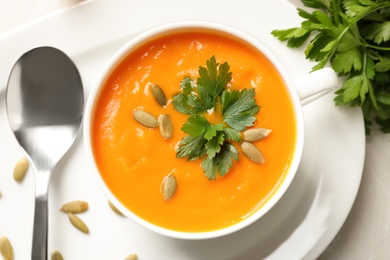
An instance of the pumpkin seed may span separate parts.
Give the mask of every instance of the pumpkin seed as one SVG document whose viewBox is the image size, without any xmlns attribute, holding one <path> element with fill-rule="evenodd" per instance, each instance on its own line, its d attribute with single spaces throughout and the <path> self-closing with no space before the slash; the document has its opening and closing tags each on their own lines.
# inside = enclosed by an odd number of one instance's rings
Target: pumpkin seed
<svg viewBox="0 0 390 260">
<path fill-rule="evenodd" d="M 166 200 L 170 200 L 174 195 L 176 191 L 177 185 L 177 181 L 175 176 L 171 173 L 165 177 L 164 178 L 161 187 L 161 191 L 164 199 Z"/>
<path fill-rule="evenodd" d="M 111 201 L 108 201 L 109 206 L 112 210 L 113 211 L 118 215 L 120 216 L 124 216 L 112 203 Z"/>
<path fill-rule="evenodd" d="M 253 162 L 261 164 L 265 162 L 264 156 L 263 155 L 259 149 L 253 144 L 249 142 L 245 141 L 241 143 L 241 149 L 244 154 Z"/>
<path fill-rule="evenodd" d="M 161 87 L 156 84 L 152 83 L 150 83 L 150 88 L 152 93 L 154 97 L 158 103 L 159 105 L 164 106 L 167 104 L 167 100 L 166 96 L 164 92 L 161 88 Z"/>
<path fill-rule="evenodd" d="M 2 197 L 2 193 L 0 189 L 0 199 Z"/>
<path fill-rule="evenodd" d="M 171 139 L 173 134 L 173 129 L 172 122 L 170 116 L 166 114 L 162 114 L 159 118 L 159 126 L 160 132 L 162 136 L 165 140 Z"/>
<path fill-rule="evenodd" d="M 134 110 L 132 114 L 134 119 L 140 124 L 146 127 L 153 128 L 159 127 L 158 126 L 158 122 L 156 118 L 156 117 L 149 113 L 142 110 Z"/>
<path fill-rule="evenodd" d="M 60 252 L 56 250 L 56 251 L 53 252 L 51 256 L 51 260 L 63 260 L 63 258 Z"/>
<path fill-rule="evenodd" d="M 272 131 L 271 129 L 261 128 L 252 128 L 243 132 L 243 139 L 250 142 L 260 140 L 268 136 Z"/>
<path fill-rule="evenodd" d="M 132 254 L 128 256 L 124 259 L 127 260 L 137 260 L 138 258 L 137 254 Z"/>
<path fill-rule="evenodd" d="M 77 201 L 72 201 L 67 203 L 62 206 L 60 210 L 67 213 L 80 213 L 85 212 L 88 208 L 89 206 L 87 202 L 83 201 L 75 200 Z"/>
<path fill-rule="evenodd" d="M 86 224 L 78 217 L 72 213 L 68 213 L 68 215 L 69 219 L 73 226 L 74 226 L 81 231 L 85 233 L 89 233 L 89 230 Z"/>
<path fill-rule="evenodd" d="M 28 159 L 24 157 L 23 157 L 19 159 L 15 165 L 13 175 L 15 181 L 20 182 L 23 180 L 28 170 L 29 164 Z"/>
<path fill-rule="evenodd" d="M 14 259 L 14 255 L 12 246 L 10 242 L 7 237 L 2 236 L 1 238 L 0 236 L 0 252 L 4 260 L 12 260 Z"/>
</svg>

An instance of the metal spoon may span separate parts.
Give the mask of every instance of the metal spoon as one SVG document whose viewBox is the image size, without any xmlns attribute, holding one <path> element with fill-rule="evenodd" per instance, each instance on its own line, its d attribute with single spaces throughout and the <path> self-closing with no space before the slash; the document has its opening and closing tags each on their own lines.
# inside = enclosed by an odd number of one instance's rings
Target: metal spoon
<svg viewBox="0 0 390 260">
<path fill-rule="evenodd" d="M 22 55 L 14 66 L 9 77 L 6 93 L 6 104 L 8 119 L 15 136 L 21 147 L 29 157 L 35 171 L 35 209 L 32 248 L 32 260 L 47 260 L 48 212 L 47 204 L 48 194 L 48 189 L 51 175 L 56 165 L 74 142 L 82 120 L 84 101 L 83 88 L 80 75 L 75 65 L 67 55 L 57 49 L 50 47 L 38 47 Z"/>
</svg>

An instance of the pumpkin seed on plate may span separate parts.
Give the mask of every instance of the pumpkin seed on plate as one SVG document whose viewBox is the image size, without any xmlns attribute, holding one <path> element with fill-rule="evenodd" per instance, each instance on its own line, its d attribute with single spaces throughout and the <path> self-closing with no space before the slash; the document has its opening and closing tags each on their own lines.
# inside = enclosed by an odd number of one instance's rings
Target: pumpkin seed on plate
<svg viewBox="0 0 390 260">
<path fill-rule="evenodd" d="M 249 142 L 245 141 L 241 143 L 241 149 L 244 154 L 247 157 L 253 162 L 261 164 L 265 162 L 264 156 L 263 155 L 259 149 L 253 144 Z"/>
<path fill-rule="evenodd" d="M 14 258 L 14 254 L 12 246 L 10 242 L 7 237 L 2 236 L 1 238 L 0 236 L 0 252 L 4 260 L 13 260 Z"/>
<path fill-rule="evenodd" d="M 173 129 L 172 122 L 170 116 L 166 114 L 162 114 L 159 118 L 159 126 L 160 132 L 162 136 L 165 140 L 168 140 L 172 138 L 173 133 Z"/>
<path fill-rule="evenodd" d="M 111 201 L 108 201 L 109 206 L 112 210 L 114 212 L 118 215 L 120 216 L 124 216 L 112 203 Z"/>
<path fill-rule="evenodd" d="M 167 104 L 167 99 L 165 94 L 161 87 L 156 84 L 152 83 L 150 83 L 150 88 L 153 95 L 156 100 L 157 101 L 159 105 L 164 106 Z"/>
<path fill-rule="evenodd" d="M 68 215 L 69 219 L 73 226 L 74 226 L 81 231 L 87 234 L 89 233 L 89 230 L 86 224 L 78 217 L 72 213 L 68 213 Z"/>
<path fill-rule="evenodd" d="M 27 158 L 26 157 L 22 157 L 16 162 L 13 173 L 14 180 L 18 182 L 21 182 L 24 178 L 28 170 L 29 164 L 29 162 Z"/>
<path fill-rule="evenodd" d="M 63 260 L 63 258 L 60 252 L 56 250 L 52 253 L 51 258 L 51 260 Z"/>
<path fill-rule="evenodd" d="M 146 127 L 151 128 L 157 128 L 158 126 L 158 122 L 156 117 L 149 113 L 145 111 L 136 109 L 132 113 L 133 118 L 140 124 Z"/>
<path fill-rule="evenodd" d="M 88 208 L 89 207 L 87 202 L 78 200 L 74 200 L 76 201 L 71 201 L 63 205 L 60 210 L 67 213 L 80 213 L 85 212 Z"/>
<path fill-rule="evenodd" d="M 166 200 L 170 200 L 174 195 L 176 191 L 177 185 L 177 181 L 175 176 L 171 173 L 165 177 L 164 178 L 161 187 L 161 191 L 164 199 Z"/>
<path fill-rule="evenodd" d="M 137 254 L 131 254 L 124 259 L 126 260 L 137 260 L 138 258 Z"/>
</svg>

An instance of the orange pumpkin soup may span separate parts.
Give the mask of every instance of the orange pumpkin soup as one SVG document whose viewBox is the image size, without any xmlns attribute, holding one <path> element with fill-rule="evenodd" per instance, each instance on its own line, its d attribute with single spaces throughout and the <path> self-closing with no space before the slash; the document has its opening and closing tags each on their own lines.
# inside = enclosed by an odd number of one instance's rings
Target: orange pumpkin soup
<svg viewBox="0 0 390 260">
<path fill-rule="evenodd" d="M 241 221 L 250 215 L 265 203 L 276 190 L 288 170 L 295 146 L 296 130 L 292 105 L 282 80 L 277 71 L 264 55 L 252 47 L 223 36 L 201 33 L 188 32 L 159 38 L 134 51 L 116 67 L 106 81 L 98 100 L 93 117 L 92 144 L 95 158 L 102 177 L 111 191 L 121 203 L 140 217 L 156 225 L 176 231 L 197 232 L 217 230 Z M 223 177 L 218 176 L 216 180 L 209 181 L 205 176 L 200 165 L 201 160 L 191 161 L 176 158 L 177 145 L 186 134 L 180 131 L 188 116 L 177 112 L 169 101 L 166 107 L 159 106 L 147 86 L 149 82 L 158 84 L 164 91 L 168 99 L 180 91 L 180 81 L 186 76 L 197 79 L 199 66 L 203 66 L 213 54 L 219 63 L 228 62 L 233 79 L 230 84 L 232 89 L 255 88 L 257 103 L 260 107 L 254 127 L 264 127 L 273 130 L 268 137 L 254 143 L 262 152 L 266 160 L 264 164 L 253 163 L 243 155 L 239 147 L 239 161 L 235 161 L 232 169 Z M 148 128 L 141 125 L 132 118 L 132 112 L 136 109 L 145 110 L 157 117 L 161 114 L 169 114 L 173 124 L 173 137 L 169 140 L 164 140 L 157 128 Z M 167 201 L 163 199 L 160 189 L 163 178 L 172 172 L 177 180 L 177 188 L 173 198 Z"/>
</svg>

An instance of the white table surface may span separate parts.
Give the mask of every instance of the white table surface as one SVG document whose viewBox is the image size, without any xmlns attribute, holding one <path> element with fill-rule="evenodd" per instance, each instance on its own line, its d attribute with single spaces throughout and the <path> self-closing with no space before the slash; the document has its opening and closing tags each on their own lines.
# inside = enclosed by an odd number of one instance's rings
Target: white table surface
<svg viewBox="0 0 390 260">
<path fill-rule="evenodd" d="M 361 185 L 354 205 L 345 223 L 333 241 L 318 259 L 321 260 L 333 259 L 331 260 L 390 259 L 390 145 L 390 135 L 381 133 L 379 129 L 374 127 L 371 135 L 366 138 L 367 145 L 364 170 Z M 0 0 L 0 34 L 5 33 L 32 20 L 58 10 L 76 5 L 84 1 L 82 0 Z M 300 4 L 299 0 L 291 0 L 293 3 Z"/>
</svg>

